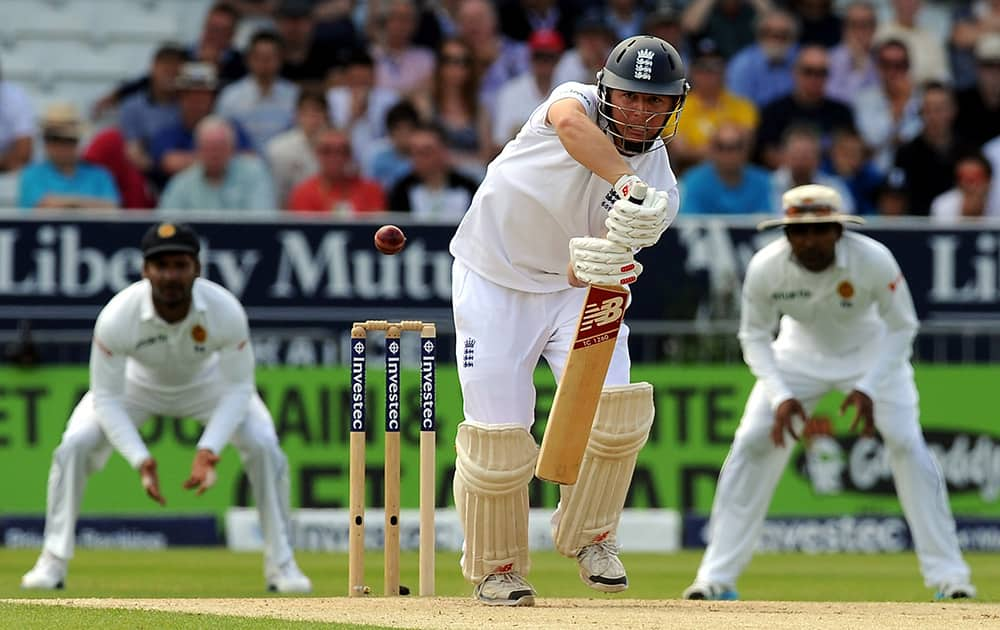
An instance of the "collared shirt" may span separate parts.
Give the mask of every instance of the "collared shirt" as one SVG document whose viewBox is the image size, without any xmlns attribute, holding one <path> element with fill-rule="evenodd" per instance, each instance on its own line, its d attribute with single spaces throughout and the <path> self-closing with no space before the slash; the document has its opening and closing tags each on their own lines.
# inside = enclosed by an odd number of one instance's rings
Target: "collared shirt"
<svg viewBox="0 0 1000 630">
<path fill-rule="evenodd" d="M 850 50 L 845 44 L 840 44 L 830 50 L 828 58 L 829 76 L 826 86 L 826 93 L 829 97 L 851 105 L 858 93 L 862 90 L 879 84 L 873 56 L 869 54 L 862 67 L 855 67 Z"/>
<path fill-rule="evenodd" d="M 176 102 L 160 103 L 152 101 L 150 91 L 144 91 L 129 95 L 120 106 L 118 126 L 127 141 L 140 140 L 147 148 L 154 137 L 161 129 L 180 123 L 179 107 Z"/>
<path fill-rule="evenodd" d="M 26 92 L 21 87 L 6 81 L 0 81 L 0 152 L 6 151 L 15 140 L 24 137 L 33 137 L 35 130 L 35 118 L 33 108 Z"/>
<path fill-rule="evenodd" d="M 247 76 L 224 88 L 220 94 L 216 108 L 216 113 L 239 122 L 245 129 L 249 135 L 257 152 L 263 154 L 268 141 L 293 126 L 299 89 L 297 85 L 283 78 L 277 78 L 271 86 L 268 94 L 263 93 L 259 84 L 253 76 Z"/>
<path fill-rule="evenodd" d="M 724 89 L 715 105 L 710 105 L 695 92 L 688 93 L 678 126 L 677 133 L 687 146 L 698 149 L 706 148 L 718 127 L 724 123 L 734 123 L 748 130 L 756 129 L 759 117 L 757 109 L 751 101 Z"/>
<path fill-rule="evenodd" d="M 902 116 L 898 121 L 893 119 L 890 103 L 880 84 L 859 92 L 854 102 L 854 117 L 859 132 L 868 147 L 872 148 L 874 152 L 872 159 L 878 169 L 883 173 L 887 173 L 893 164 L 896 147 L 916 138 L 924 128 L 920 113 L 921 96 L 918 90 L 914 89 L 903 109 Z"/>
<path fill-rule="evenodd" d="M 266 149 L 267 161 L 273 175 L 274 185 L 279 205 L 286 207 L 289 194 L 295 186 L 318 171 L 318 165 L 313 148 L 302 129 L 297 127 L 280 134 L 268 142 Z"/>
<path fill-rule="evenodd" d="M 375 84 L 380 87 L 387 88 L 404 94 L 423 86 L 429 81 L 433 74 L 435 67 L 435 59 L 433 53 L 428 49 L 418 46 L 411 46 L 401 52 L 390 52 L 381 47 L 376 47 L 373 51 L 373 56 L 375 63 Z"/>
<path fill-rule="evenodd" d="M 384 211 L 387 209 L 385 195 L 378 183 L 359 177 L 354 177 L 340 183 L 335 187 L 328 185 L 317 173 L 298 184 L 291 192 L 287 205 L 289 210 L 304 212 L 320 212 L 344 215 Z"/>
<path fill-rule="evenodd" d="M 706 161 L 689 169 L 683 176 L 680 184 L 681 192 L 680 214 L 684 215 L 723 214 L 767 214 L 771 212 L 771 187 L 769 173 L 762 168 L 749 164 L 744 167 L 741 181 L 733 187 L 721 179 L 715 166 L 711 161 Z"/>
<path fill-rule="evenodd" d="M 150 151 L 154 164 L 158 165 L 166 153 L 173 151 L 193 151 L 195 147 L 195 142 L 193 130 L 186 127 L 179 118 L 175 123 L 162 128 L 156 133 L 151 142 Z M 251 138 L 238 121 L 230 119 L 229 121 L 232 125 L 236 136 L 236 147 L 238 151 L 249 151 L 254 149 Z"/>
<path fill-rule="evenodd" d="M 206 179 L 201 164 L 197 162 L 172 177 L 158 203 L 160 209 L 170 211 L 197 210 L 230 210 L 234 211 L 261 210 L 273 211 L 278 209 L 269 172 L 258 157 L 238 154 L 231 159 L 221 183 L 212 182 Z"/>
<path fill-rule="evenodd" d="M 795 396 L 781 378 L 781 370 L 795 370 L 828 383 L 856 378 L 855 387 L 872 397 L 888 374 L 908 360 L 918 323 L 910 292 L 895 259 L 888 248 L 871 238 L 845 229 L 837 244 L 834 264 L 821 272 L 811 272 L 795 261 L 788 239 L 782 236 L 760 250 L 750 259 L 743 285 L 739 336 L 746 363 L 763 385 L 773 407 Z M 780 318 L 778 337 L 772 342 L 772 333 Z"/>
<path fill-rule="evenodd" d="M 20 174 L 18 207 L 24 210 L 35 208 L 46 195 L 77 195 L 98 198 L 120 206 L 120 196 L 111 174 L 103 167 L 78 160 L 72 175 L 67 175 L 55 167 L 51 161 L 45 160 L 25 167 Z"/>
<path fill-rule="evenodd" d="M 745 48 L 729 61 L 726 74 L 726 87 L 736 94 L 750 100 L 759 108 L 778 98 L 790 94 L 794 85 L 793 70 L 795 60 L 798 54 L 798 46 L 792 46 L 783 59 L 773 62 L 768 59 L 759 45 L 755 44 Z"/>
<path fill-rule="evenodd" d="M 90 359 L 90 386 L 100 426 L 111 444 L 136 468 L 150 455 L 127 412 L 125 403 L 128 383 L 136 383 L 147 389 L 180 396 L 193 389 L 222 386 L 223 392 L 197 446 L 219 453 L 244 415 L 254 391 L 254 356 L 250 342 L 247 316 L 241 304 L 227 289 L 213 282 L 200 278 L 193 281 L 191 310 L 183 320 L 170 325 L 156 314 L 152 301 L 151 285 L 148 280 L 138 281 L 115 295 L 99 314 L 95 327 Z"/>
</svg>

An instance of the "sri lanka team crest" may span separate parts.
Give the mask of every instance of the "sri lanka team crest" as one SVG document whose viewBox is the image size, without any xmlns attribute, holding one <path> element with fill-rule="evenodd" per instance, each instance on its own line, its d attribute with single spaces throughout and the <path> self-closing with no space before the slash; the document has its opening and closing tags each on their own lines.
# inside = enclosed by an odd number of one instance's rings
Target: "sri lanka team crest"
<svg viewBox="0 0 1000 630">
<path fill-rule="evenodd" d="M 196 324 L 191 330 L 191 337 L 196 343 L 201 344 L 205 342 L 207 338 L 207 332 L 205 328 L 198 324 Z"/>
<path fill-rule="evenodd" d="M 854 287 L 850 282 L 845 280 L 840 283 L 837 288 L 838 295 L 844 299 L 850 299 L 854 294 Z"/>
</svg>

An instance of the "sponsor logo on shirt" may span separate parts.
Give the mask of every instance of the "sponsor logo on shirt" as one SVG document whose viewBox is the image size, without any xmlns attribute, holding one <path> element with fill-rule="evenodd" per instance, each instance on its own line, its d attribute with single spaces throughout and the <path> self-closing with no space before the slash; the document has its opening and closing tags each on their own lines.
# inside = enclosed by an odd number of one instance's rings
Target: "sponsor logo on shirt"
<svg viewBox="0 0 1000 630">
<path fill-rule="evenodd" d="M 580 97 L 586 102 L 588 106 L 593 107 L 593 103 L 591 98 L 589 95 L 582 91 L 574 89 L 569 89 L 568 92 L 575 95 Z"/>
<path fill-rule="evenodd" d="M 845 299 L 849 299 L 853 296 L 855 291 L 853 286 L 850 282 L 845 280 L 840 283 L 837 287 L 837 292 L 841 297 Z"/>
<path fill-rule="evenodd" d="M 796 290 L 784 291 L 776 291 L 771 294 L 771 299 L 777 301 L 788 300 L 792 300 L 800 298 L 807 298 L 811 297 L 811 290 L 807 289 L 794 289 Z"/>
<path fill-rule="evenodd" d="M 167 342 L 167 336 L 163 334 L 159 334 L 141 340 L 137 342 L 135 346 L 135 351 L 147 346 L 157 343 Z M 110 357 L 110 350 L 108 353 Z"/>
<path fill-rule="evenodd" d="M 196 343 L 201 344 L 205 342 L 207 338 L 207 332 L 205 328 L 198 324 L 196 324 L 191 330 L 191 337 Z"/>
</svg>

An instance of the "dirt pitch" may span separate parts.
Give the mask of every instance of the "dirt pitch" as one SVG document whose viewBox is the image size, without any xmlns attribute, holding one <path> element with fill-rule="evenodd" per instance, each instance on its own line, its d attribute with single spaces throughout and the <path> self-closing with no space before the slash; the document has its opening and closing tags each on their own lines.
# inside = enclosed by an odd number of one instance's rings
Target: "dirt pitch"
<svg viewBox="0 0 1000 630">
<path fill-rule="evenodd" d="M 775 602 L 692 602 L 676 600 L 543 599 L 533 608 L 505 608 L 481 606 L 466 598 L 266 598 L 251 599 L 8 599 L 10 603 L 102 608 L 118 608 L 213 614 L 233 616 L 366 624 L 400 628 L 435 630 L 480 630 L 498 623 L 505 628 L 541 630 L 629 628 L 684 630 L 784 629 L 833 630 L 872 628 L 882 630 L 1000 628 L 1000 605 L 969 603 L 871 603 Z"/>
</svg>

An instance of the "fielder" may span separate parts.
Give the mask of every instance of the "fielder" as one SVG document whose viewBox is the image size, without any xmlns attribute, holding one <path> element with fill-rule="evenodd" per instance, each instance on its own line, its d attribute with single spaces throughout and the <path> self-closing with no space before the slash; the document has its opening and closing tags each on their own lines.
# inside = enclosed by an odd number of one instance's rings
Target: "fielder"
<svg viewBox="0 0 1000 630">
<path fill-rule="evenodd" d="M 63 589 L 69 559 L 73 556 L 76 520 L 88 476 L 104 467 L 113 447 L 137 470 L 146 493 L 161 505 L 166 504 L 159 487 L 156 464 L 138 430 L 152 414 L 197 418 L 205 425 L 185 488 L 205 492 L 216 480 L 215 465 L 227 441 L 237 448 L 251 484 L 265 542 L 265 578 L 269 591 L 303 593 L 311 591 L 311 582 L 296 566 L 289 539 L 288 461 L 279 446 L 273 422 L 255 388 L 253 354 L 246 315 L 240 302 L 221 285 L 199 278 L 199 237 L 186 225 L 163 223 L 148 229 L 141 242 L 144 279 L 120 291 L 104 308 L 96 321 L 90 359 L 90 389 L 75 408 L 54 456 L 49 475 L 43 551 L 33 569 L 22 577 L 21 587 L 33 589 Z"/>
<path fill-rule="evenodd" d="M 877 430 L 882 437 L 903 512 L 911 530 L 925 583 L 941 599 L 971 598 L 977 594 L 960 550 L 942 473 L 925 442 L 918 421 L 918 398 L 909 358 L 918 323 L 911 297 L 896 260 L 885 246 L 868 237 L 844 230 L 844 223 L 863 223 L 861 218 L 844 214 L 839 193 L 826 186 L 805 184 L 783 194 L 784 217 L 761 222 L 759 229 L 784 225 L 785 237 L 765 246 L 752 257 L 744 279 L 739 337 L 746 363 L 757 378 L 719 477 L 709 525 L 709 542 L 694 583 L 682 593 L 686 599 L 736 599 L 735 581 L 750 559 L 774 491 L 794 445 L 785 434 L 797 441 L 804 422 L 822 396 L 833 390 L 847 392 L 840 413 L 853 406 L 855 417 L 851 427 L 871 436 Z M 780 317 L 780 333 L 771 340 Z"/>
<path fill-rule="evenodd" d="M 533 605 L 535 592 L 525 578 L 530 568 L 528 544 L 528 491 L 538 450 L 530 431 L 535 415 L 534 369 L 543 356 L 558 382 L 566 360 L 588 284 L 628 285 L 642 272 L 633 251 L 655 244 L 677 213 L 679 196 L 663 141 L 674 135 L 688 88 L 682 61 L 672 45 L 649 35 L 622 40 L 612 51 L 594 86 L 571 82 L 558 86 L 492 163 L 449 247 L 453 257 L 453 306 L 457 340 L 456 348 L 465 419 L 458 429 L 454 495 L 465 537 L 461 564 L 464 577 L 475 585 L 474 596 L 484 604 Z M 615 544 L 615 533 L 639 449 L 646 442 L 653 416 L 651 385 L 629 382 L 628 328 L 622 325 L 578 484 L 561 487 L 561 503 L 552 521 L 557 550 L 577 560 L 583 582 L 598 591 L 615 592 L 627 589 L 627 577 Z M 629 201 L 629 189 L 643 182 L 650 187 L 642 205 Z"/>
</svg>

